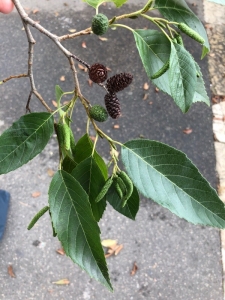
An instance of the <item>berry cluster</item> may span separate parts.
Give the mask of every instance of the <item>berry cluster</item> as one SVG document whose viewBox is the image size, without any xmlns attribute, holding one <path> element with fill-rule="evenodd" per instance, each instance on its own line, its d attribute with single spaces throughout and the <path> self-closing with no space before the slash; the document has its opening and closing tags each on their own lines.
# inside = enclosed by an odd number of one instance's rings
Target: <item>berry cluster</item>
<svg viewBox="0 0 225 300">
<path fill-rule="evenodd" d="M 133 77 L 131 74 L 127 73 L 121 73 L 113 76 L 108 79 L 106 83 L 106 87 L 108 91 L 104 98 L 105 102 L 105 105 L 109 115 L 114 119 L 118 118 L 120 116 L 121 112 L 119 100 L 117 97 L 116 93 L 123 90 L 125 88 L 129 85 L 131 84 Z M 99 84 L 100 83 L 104 82 L 107 78 L 107 69 L 104 65 L 97 63 L 96 63 L 89 68 L 89 78 L 94 82 Z"/>
</svg>

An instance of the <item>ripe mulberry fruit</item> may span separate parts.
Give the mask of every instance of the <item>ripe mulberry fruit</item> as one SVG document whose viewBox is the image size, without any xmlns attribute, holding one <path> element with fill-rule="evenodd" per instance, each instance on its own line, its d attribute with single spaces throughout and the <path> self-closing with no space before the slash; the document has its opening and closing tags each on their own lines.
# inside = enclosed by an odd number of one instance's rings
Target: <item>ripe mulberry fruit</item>
<svg viewBox="0 0 225 300">
<path fill-rule="evenodd" d="M 92 81 L 96 83 L 100 83 L 104 82 L 107 78 L 107 69 L 104 65 L 97 63 L 96 63 L 92 65 L 89 70 L 89 77 Z"/>
<path fill-rule="evenodd" d="M 97 35 L 101 35 L 105 34 L 108 29 L 109 25 L 109 21 L 107 17 L 103 14 L 98 14 L 94 16 L 92 20 L 92 29 L 93 33 Z"/>
<path fill-rule="evenodd" d="M 105 101 L 105 105 L 109 115 L 114 119 L 118 118 L 120 116 L 121 112 L 120 108 L 120 104 L 116 94 L 114 93 L 110 93 L 106 94 L 104 99 Z"/>
<path fill-rule="evenodd" d="M 131 74 L 127 73 L 119 73 L 121 74 L 117 74 L 111 77 L 107 80 L 106 87 L 110 94 L 111 93 L 116 93 L 123 90 L 125 88 L 132 82 L 133 77 Z"/>
<path fill-rule="evenodd" d="M 99 105 L 95 105 L 91 107 L 89 111 L 90 117 L 99 122 L 103 122 L 107 120 L 108 116 L 108 114 L 105 108 Z"/>
</svg>

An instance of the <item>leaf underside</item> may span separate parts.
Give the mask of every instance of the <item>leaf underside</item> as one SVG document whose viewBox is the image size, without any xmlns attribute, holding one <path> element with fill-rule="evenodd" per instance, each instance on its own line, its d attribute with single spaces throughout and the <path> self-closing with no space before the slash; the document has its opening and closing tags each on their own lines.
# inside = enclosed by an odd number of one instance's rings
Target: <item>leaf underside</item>
<svg viewBox="0 0 225 300">
<path fill-rule="evenodd" d="M 16 169 L 20 167 L 25 164 L 32 159 L 42 151 L 45 147 L 53 133 L 54 127 L 53 122 L 54 124 L 53 116 L 49 113 L 42 112 L 44 113 L 33 113 L 26 115 L 22 116 L 18 121 L 14 122 L 12 126 L 5 131 L 3 133 L 0 137 L 0 174 L 4 174 Z"/>
<path fill-rule="evenodd" d="M 49 206 L 54 228 L 66 254 L 92 277 L 103 284 L 110 290 L 112 290 L 105 259 L 100 239 L 100 230 L 97 223 L 94 219 L 88 198 L 88 196 L 77 180 L 63 170 L 61 170 L 55 174 L 51 182 L 49 190 Z"/>
<path fill-rule="evenodd" d="M 182 152 L 160 142 L 147 140 L 135 140 L 127 142 L 123 145 L 121 155 L 128 174 L 140 192 L 145 196 L 152 199 L 161 205 L 165 207 L 178 216 L 185 219 L 190 222 L 196 224 L 208 225 L 219 228 L 225 228 L 225 212 L 224 203 L 221 201 L 216 192 L 193 164 Z"/>
</svg>

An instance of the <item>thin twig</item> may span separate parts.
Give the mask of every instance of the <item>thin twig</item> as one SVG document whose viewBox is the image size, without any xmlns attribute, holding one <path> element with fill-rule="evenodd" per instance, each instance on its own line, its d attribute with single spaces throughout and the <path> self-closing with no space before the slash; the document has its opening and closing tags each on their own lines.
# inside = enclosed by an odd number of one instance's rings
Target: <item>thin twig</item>
<svg viewBox="0 0 225 300">
<path fill-rule="evenodd" d="M 91 34 L 91 27 L 90 27 L 86 29 L 72 34 L 69 34 L 61 36 L 58 38 L 61 43 L 63 40 L 72 39 L 83 35 L 87 35 Z"/>
<path fill-rule="evenodd" d="M 31 90 L 29 94 L 26 106 L 26 113 L 29 112 L 31 113 L 30 107 L 29 104 L 30 106 L 31 97 L 33 93 L 32 90 Z"/>
<path fill-rule="evenodd" d="M 79 62 L 86 66 L 89 70 L 90 69 L 90 65 L 88 64 L 84 61 L 77 57 L 76 55 L 72 54 L 71 56 Z"/>
<path fill-rule="evenodd" d="M 21 74 L 17 75 L 12 75 L 7 78 L 3 79 L 2 82 L 4 83 L 12 79 L 17 78 L 28 77 L 28 74 Z"/>
<path fill-rule="evenodd" d="M 26 106 L 26 111 L 31 111 L 29 107 L 32 95 L 33 94 L 37 97 L 46 109 L 50 112 L 52 112 L 51 108 L 48 105 L 40 94 L 36 89 L 33 74 L 33 62 L 34 48 L 34 44 L 36 43 L 29 28 L 27 23 L 23 20 L 23 22 L 29 45 L 28 52 L 28 74 L 30 81 L 31 89 Z"/>
</svg>

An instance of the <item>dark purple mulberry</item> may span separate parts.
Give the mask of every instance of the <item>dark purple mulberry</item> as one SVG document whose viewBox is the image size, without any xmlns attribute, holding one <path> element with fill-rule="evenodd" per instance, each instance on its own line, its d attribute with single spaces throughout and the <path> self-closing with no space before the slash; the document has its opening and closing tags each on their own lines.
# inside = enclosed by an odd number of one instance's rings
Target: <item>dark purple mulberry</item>
<svg viewBox="0 0 225 300">
<path fill-rule="evenodd" d="M 114 93 L 108 93 L 107 95 L 106 93 L 104 100 L 105 98 L 105 105 L 109 115 L 114 119 L 118 118 L 120 116 L 121 112 L 120 108 L 120 104 L 116 94 Z"/>
<path fill-rule="evenodd" d="M 89 72 L 89 77 L 92 81 L 96 83 L 100 83 L 104 82 L 107 78 L 107 69 L 104 65 L 97 63 L 96 63 L 90 67 Z"/>
<path fill-rule="evenodd" d="M 119 73 L 121 74 L 117 74 L 109 78 L 106 83 L 106 88 L 108 89 L 109 93 L 116 93 L 123 90 L 125 88 L 132 82 L 133 77 L 131 74 L 127 73 Z"/>
</svg>

